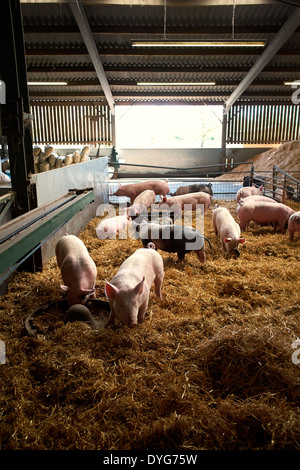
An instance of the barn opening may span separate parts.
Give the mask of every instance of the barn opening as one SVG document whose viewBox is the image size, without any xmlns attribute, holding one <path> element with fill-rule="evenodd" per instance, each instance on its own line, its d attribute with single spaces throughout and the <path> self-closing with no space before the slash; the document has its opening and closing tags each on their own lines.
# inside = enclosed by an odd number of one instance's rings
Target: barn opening
<svg viewBox="0 0 300 470">
<path fill-rule="evenodd" d="M 218 105 L 213 106 L 209 105 L 141 105 L 133 106 L 116 106 L 116 140 L 118 148 L 214 148 L 221 147 L 222 131 L 222 118 L 223 110 L 222 106 Z"/>
</svg>

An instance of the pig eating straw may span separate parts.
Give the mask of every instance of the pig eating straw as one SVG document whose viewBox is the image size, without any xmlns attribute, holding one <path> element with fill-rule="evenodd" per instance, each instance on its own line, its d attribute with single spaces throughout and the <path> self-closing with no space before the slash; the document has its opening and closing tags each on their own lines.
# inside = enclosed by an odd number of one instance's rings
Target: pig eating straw
<svg viewBox="0 0 300 470">
<path fill-rule="evenodd" d="M 295 211 L 289 207 L 281 203 L 274 202 L 273 204 L 257 201 L 259 202 L 253 202 L 244 204 L 240 208 L 238 212 L 239 223 L 241 230 L 245 230 L 249 225 L 251 220 L 252 221 L 260 225 L 274 224 L 273 225 L 275 233 L 278 224 L 279 229 L 282 233 L 287 226 L 289 218 Z"/>
<path fill-rule="evenodd" d="M 212 218 L 214 230 L 216 235 L 220 234 L 219 235 L 223 250 L 228 253 L 233 253 L 239 256 L 239 244 L 245 242 L 245 238 L 240 236 L 241 231 L 239 225 L 235 221 L 228 209 L 224 207 L 220 207 L 217 203 L 212 213 Z"/>
<path fill-rule="evenodd" d="M 153 203 L 154 205 L 155 203 L 155 198 L 156 196 L 154 191 L 148 189 L 139 194 L 134 200 L 133 204 L 127 210 L 129 216 L 133 218 L 146 213 Z"/>
<path fill-rule="evenodd" d="M 154 282 L 156 297 L 162 298 L 161 290 L 164 276 L 163 263 L 162 257 L 154 250 L 150 248 L 141 248 L 126 259 L 121 265 L 117 273 L 110 282 L 106 281 L 105 288 L 105 292 L 111 307 L 111 312 L 108 324 L 112 326 L 116 317 L 130 327 L 136 326 L 144 321 L 146 312 L 148 306 L 150 289 Z"/>
<path fill-rule="evenodd" d="M 94 262 L 90 256 L 86 247 L 80 239 L 74 235 L 69 235 L 67 234 L 58 240 L 55 251 L 58 265 L 60 269 L 64 283 L 61 287 L 67 294 L 68 303 L 70 307 L 76 304 L 85 304 L 88 298 L 92 296 L 95 297 L 95 285 L 97 274 L 97 269 Z"/>
</svg>

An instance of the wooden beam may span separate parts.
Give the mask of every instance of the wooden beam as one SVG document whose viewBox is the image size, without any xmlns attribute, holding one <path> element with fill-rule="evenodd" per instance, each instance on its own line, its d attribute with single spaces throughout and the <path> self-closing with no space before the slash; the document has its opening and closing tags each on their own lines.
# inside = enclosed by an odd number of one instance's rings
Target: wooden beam
<svg viewBox="0 0 300 470">
<path fill-rule="evenodd" d="M 234 47 L 214 48 L 210 47 L 204 48 L 179 48 L 181 47 L 167 48 L 160 47 L 154 48 L 144 48 L 140 47 L 132 48 L 126 48 L 122 47 L 118 48 L 107 48 L 97 47 L 97 55 L 104 56 L 108 55 L 117 56 L 184 56 L 238 56 L 260 56 L 261 52 L 254 48 L 238 48 Z M 88 56 L 89 52 L 85 47 L 67 48 L 63 47 L 59 48 L 48 47 L 38 48 L 26 47 L 26 56 Z M 287 48 L 283 48 L 276 53 L 279 55 L 300 55 L 300 49 Z"/>
<path fill-rule="evenodd" d="M 107 100 L 112 115 L 116 114 L 115 113 L 115 104 L 113 96 L 105 74 L 93 36 L 90 27 L 84 10 L 80 0 L 69 0 L 70 7 L 76 20 L 84 41 L 90 57 L 95 68 L 96 73 Z"/>
<path fill-rule="evenodd" d="M 281 28 L 278 33 L 271 42 L 262 53 L 259 58 L 249 71 L 248 73 L 233 92 L 226 102 L 224 113 L 227 114 L 230 108 L 239 97 L 240 97 L 253 81 L 270 61 L 276 53 L 280 52 L 280 49 L 287 40 L 293 33 L 298 27 L 300 23 L 300 8 L 294 8 L 292 13 Z"/>
<path fill-rule="evenodd" d="M 232 6 L 232 0 L 167 0 L 167 5 L 170 6 L 182 7 L 191 6 L 219 6 L 223 5 Z M 136 5 L 145 6 L 145 0 L 83 0 L 83 4 L 90 5 L 131 5 L 129 6 Z M 237 5 L 264 5 L 273 4 L 273 0 L 235 0 Z M 34 0 L 34 3 L 45 3 L 68 3 L 68 0 Z M 164 0 L 147 0 L 147 6 L 164 6 Z M 32 3 L 33 0 L 21 0 L 22 3 Z"/>
<path fill-rule="evenodd" d="M 122 47 L 118 48 L 107 48 L 97 47 L 97 55 L 103 56 L 107 55 L 122 56 L 189 56 L 193 55 L 198 56 L 210 56 L 214 55 L 223 56 L 252 56 L 256 56 L 261 53 L 255 48 L 216 48 L 201 48 L 201 50 L 198 48 L 158 48 L 126 48 Z M 26 47 L 26 56 L 76 56 L 89 55 L 89 51 L 84 47 L 69 48 L 63 47 L 58 48 L 48 47 L 40 47 L 36 48 L 30 47 Z M 291 53 L 297 56 L 297 50 L 291 49 Z M 289 50 L 286 50 L 281 53 L 285 55 L 289 54 Z"/>
<path fill-rule="evenodd" d="M 123 25 L 90 24 L 92 34 L 111 35 L 119 34 L 132 36 L 137 35 L 162 35 L 163 28 L 163 24 L 158 26 L 152 25 L 144 25 L 140 26 L 136 25 L 129 26 L 125 24 Z M 226 26 L 218 25 L 217 31 L 214 26 L 199 25 L 195 26 L 178 26 L 168 25 L 168 35 L 194 35 L 198 37 L 211 35 L 215 38 L 225 35 L 232 35 L 232 30 L 231 26 Z M 24 34 L 52 34 L 50 35 L 60 34 L 81 33 L 77 24 L 59 24 L 28 25 L 24 24 Z M 253 26 L 245 24 L 235 27 L 235 37 L 238 39 L 239 34 L 247 35 L 254 34 L 254 35 L 263 34 L 265 38 L 266 34 L 277 34 L 279 26 L 273 25 L 257 25 Z M 299 27 L 294 33 L 300 33 Z"/>
<path fill-rule="evenodd" d="M 149 65 L 127 64 L 120 65 L 114 64 L 107 64 L 103 63 L 104 70 L 107 72 L 148 72 L 152 73 L 156 72 L 161 73 L 199 73 L 203 74 L 210 73 L 219 73 L 226 74 L 232 73 L 234 74 L 245 73 L 249 71 L 249 66 L 243 66 L 239 65 L 235 66 L 201 66 L 203 65 L 193 66 L 187 64 L 171 66 L 167 65 L 157 65 L 153 64 Z M 95 72 L 94 65 L 79 64 L 71 65 L 47 64 L 37 65 L 35 64 L 27 64 L 27 73 L 43 73 L 47 74 L 52 73 L 73 73 Z M 265 66 L 264 72 L 297 73 L 300 73 L 300 66 L 291 66 L 284 64 L 277 65 Z"/>
<path fill-rule="evenodd" d="M 115 100 L 121 97 L 130 97 L 134 98 L 159 96 L 160 97 L 177 97 L 181 96 L 192 97 L 203 97 L 222 98 L 227 99 L 230 95 L 230 90 L 224 91 L 202 91 L 162 91 L 143 91 L 135 89 L 131 91 L 122 91 L 114 93 Z M 95 98 L 101 100 L 102 96 L 99 92 L 95 91 L 71 92 L 66 92 L 62 93 L 56 92 L 47 92 L 43 91 L 37 92 L 32 91 L 31 94 L 31 99 L 36 98 L 54 98 L 63 100 L 67 98 L 77 97 L 82 99 L 87 98 Z M 273 92 L 261 91 L 259 92 L 249 91 L 243 95 L 243 98 L 250 97 L 278 97 L 291 97 L 291 91 L 285 91 L 279 92 L 277 91 Z"/>
</svg>

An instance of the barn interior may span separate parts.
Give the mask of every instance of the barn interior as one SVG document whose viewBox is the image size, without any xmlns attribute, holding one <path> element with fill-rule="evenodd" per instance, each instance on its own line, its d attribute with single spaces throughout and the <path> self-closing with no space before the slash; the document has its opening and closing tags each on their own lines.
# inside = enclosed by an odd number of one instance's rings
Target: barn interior
<svg viewBox="0 0 300 470">
<path fill-rule="evenodd" d="M 229 258 L 223 253 L 212 226 L 211 215 L 215 203 L 226 206 L 237 221 L 235 194 L 241 187 L 256 184 L 269 198 L 286 191 L 287 199 L 283 202 L 297 213 L 300 209 L 300 8 L 297 0 L 57 0 L 53 1 L 5 0 L 0 3 L 3 48 L 0 78 L 0 137 L 1 141 L 0 222 L 0 366 L 3 373 L 0 396 L 3 412 L 0 418 L 0 450 L 162 450 L 179 449 L 183 452 L 203 450 L 299 450 L 299 340 L 299 294 L 298 283 L 299 240 L 264 226 L 250 226 L 239 258 Z M 55 244 L 65 233 L 74 234 L 84 241 L 98 268 L 97 299 L 105 303 L 104 279 L 112 279 L 123 261 L 142 245 L 131 236 L 100 240 L 95 231 L 103 216 L 97 210 L 129 201 L 112 195 L 120 185 L 161 179 L 169 181 L 170 196 L 181 186 L 197 183 L 212 185 L 214 201 L 204 217 L 205 233 L 213 247 L 206 246 L 206 264 L 200 265 L 194 254 L 188 254 L 183 265 L 176 265 L 174 256 L 162 252 L 165 272 L 163 301 L 150 294 L 150 313 L 143 324 L 132 330 L 122 326 L 92 330 L 83 322 L 65 323 L 57 305 L 66 301 L 59 288 L 61 276 L 55 257 Z M 172 143 L 146 140 L 168 108 L 177 118 L 176 128 L 186 125 L 200 134 L 187 144 L 180 133 Z M 205 116 L 201 121 L 192 120 L 196 109 Z M 135 114 L 143 117 L 132 125 L 130 119 Z M 217 127 L 213 138 L 209 129 Z"/>
</svg>

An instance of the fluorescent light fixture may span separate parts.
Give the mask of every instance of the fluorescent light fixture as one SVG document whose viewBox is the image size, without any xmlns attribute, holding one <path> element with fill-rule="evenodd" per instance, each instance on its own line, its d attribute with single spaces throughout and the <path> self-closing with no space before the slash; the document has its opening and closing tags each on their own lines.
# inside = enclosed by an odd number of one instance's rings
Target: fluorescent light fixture
<svg viewBox="0 0 300 470">
<path fill-rule="evenodd" d="M 266 42 L 262 41 L 132 41 L 132 46 L 135 47 L 264 47 Z"/>
<path fill-rule="evenodd" d="M 66 82 L 27 82 L 28 85 L 37 86 L 64 86 L 69 84 Z"/>
<path fill-rule="evenodd" d="M 140 86 L 214 86 L 217 84 L 214 82 L 137 82 L 137 85 Z"/>
<path fill-rule="evenodd" d="M 296 86 L 300 85 L 300 80 L 296 80 L 292 82 L 288 81 L 284 82 L 284 85 L 289 86 Z"/>
</svg>

